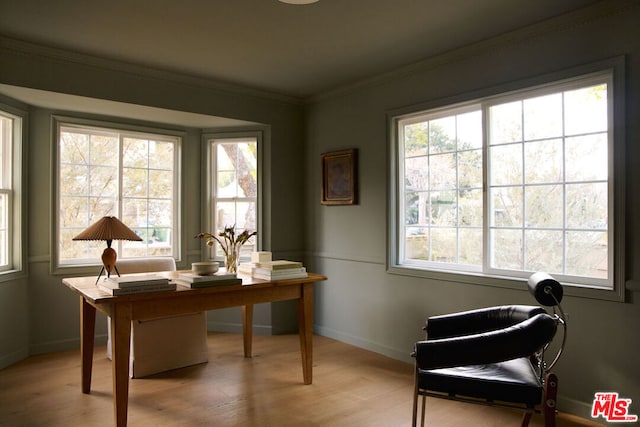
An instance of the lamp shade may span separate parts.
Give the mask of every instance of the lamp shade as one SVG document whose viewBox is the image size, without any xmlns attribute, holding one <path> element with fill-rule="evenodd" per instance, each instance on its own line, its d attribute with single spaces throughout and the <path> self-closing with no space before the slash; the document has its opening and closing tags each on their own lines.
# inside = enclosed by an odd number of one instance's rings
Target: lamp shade
<svg viewBox="0 0 640 427">
<path fill-rule="evenodd" d="M 112 216 L 105 216 L 95 223 L 73 238 L 72 240 L 102 240 L 106 241 L 117 240 L 142 241 L 143 239 L 118 219 Z"/>
</svg>

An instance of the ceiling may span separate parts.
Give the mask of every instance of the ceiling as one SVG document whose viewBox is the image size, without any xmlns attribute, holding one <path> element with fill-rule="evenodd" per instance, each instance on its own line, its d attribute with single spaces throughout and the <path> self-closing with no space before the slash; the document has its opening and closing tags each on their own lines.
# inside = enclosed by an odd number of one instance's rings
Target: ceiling
<svg viewBox="0 0 640 427">
<path fill-rule="evenodd" d="M 453 49 L 508 32 L 590 4 L 595 0 L 326 0 L 307 5 L 293 5 L 274 0 L 111 0 L 107 2 L 80 0 L 0 0 L 0 35 L 57 48 L 245 86 L 274 93 L 303 99 L 389 71 Z"/>
</svg>

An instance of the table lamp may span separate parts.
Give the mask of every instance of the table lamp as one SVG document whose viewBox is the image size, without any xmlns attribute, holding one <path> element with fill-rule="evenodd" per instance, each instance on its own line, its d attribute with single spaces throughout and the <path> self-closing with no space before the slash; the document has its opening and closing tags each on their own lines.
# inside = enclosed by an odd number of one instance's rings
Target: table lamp
<svg viewBox="0 0 640 427">
<path fill-rule="evenodd" d="M 97 283 L 102 274 L 106 271 L 106 278 L 110 277 L 112 269 L 119 275 L 116 265 L 117 255 L 116 251 L 111 246 L 113 240 L 142 241 L 142 238 L 129 228 L 117 218 L 112 216 L 105 216 L 98 221 L 73 238 L 72 240 L 105 240 L 107 245 L 102 255 L 102 259 L 103 265 L 96 281 Z"/>
</svg>

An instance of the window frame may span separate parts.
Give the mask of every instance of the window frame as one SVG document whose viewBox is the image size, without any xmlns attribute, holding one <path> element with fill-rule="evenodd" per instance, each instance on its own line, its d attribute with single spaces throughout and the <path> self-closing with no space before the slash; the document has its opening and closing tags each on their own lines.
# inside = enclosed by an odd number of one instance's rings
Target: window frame
<svg viewBox="0 0 640 427">
<path fill-rule="evenodd" d="M 6 163 L 2 168 L 9 167 L 4 178 L 9 181 L 9 186 L 1 191 L 7 195 L 8 200 L 7 217 L 7 225 L 8 261 L 7 265 L 0 268 L 0 282 L 6 282 L 27 276 L 27 253 L 26 249 L 27 229 L 27 222 L 23 215 L 27 210 L 27 199 L 25 191 L 27 180 L 27 147 L 28 113 L 25 111 L 7 104 L 0 102 L 0 112 L 4 117 L 13 121 L 10 146 L 0 148 L 4 150 L 3 157 Z"/>
<path fill-rule="evenodd" d="M 67 274 L 68 270 L 90 271 L 101 263 L 99 257 L 85 262 L 75 262 L 61 263 L 59 249 L 60 230 L 58 213 L 60 208 L 59 179 L 59 143 L 58 139 L 61 127 L 93 128 L 98 130 L 111 131 L 127 135 L 150 135 L 163 136 L 176 139 L 173 174 L 174 186 L 173 217 L 173 244 L 171 256 L 179 262 L 182 257 L 182 151 L 187 135 L 185 131 L 172 130 L 152 125 L 135 125 L 124 122 L 115 122 L 96 119 L 81 118 L 72 116 L 52 115 L 52 188 L 51 192 L 53 200 L 51 239 L 51 252 L 52 256 L 51 269 L 51 274 Z M 122 175 L 122 164 L 119 162 L 119 174 Z M 121 201 L 121 188 L 119 188 L 118 200 Z"/>
<path fill-rule="evenodd" d="M 257 234 L 254 238 L 256 251 L 261 251 L 263 239 L 263 170 L 262 166 L 265 140 L 265 132 L 262 128 L 258 129 L 245 129 L 247 130 L 215 131 L 203 132 L 201 145 L 202 161 L 202 168 L 203 172 L 202 177 L 202 199 L 201 204 L 202 210 L 200 231 L 215 233 L 213 222 L 215 200 L 213 196 L 214 190 L 213 184 L 215 180 L 215 166 L 212 161 L 213 157 L 211 140 L 218 140 L 238 141 L 252 138 L 256 140 L 257 148 L 256 178 L 257 182 L 256 209 L 256 228 Z M 224 263 L 224 257 L 221 251 L 217 250 L 217 244 L 210 248 L 201 243 L 201 259 L 206 260 L 213 260 Z M 241 261 L 247 261 L 243 257 Z"/>
<path fill-rule="evenodd" d="M 486 245 L 487 221 L 483 224 L 483 242 L 485 252 L 482 271 L 447 270 L 399 263 L 403 244 L 402 232 L 404 213 L 402 209 L 404 194 L 404 185 L 401 179 L 400 162 L 403 156 L 400 152 L 399 123 L 403 119 L 433 111 L 461 108 L 475 104 L 491 104 L 496 99 L 505 99 L 535 90 L 543 90 L 547 87 L 560 87 L 576 81 L 610 74 L 608 94 L 612 102 L 609 112 L 609 130 L 612 135 L 610 143 L 614 153 L 610 153 L 608 182 L 610 194 L 613 199 L 608 208 L 613 211 L 609 219 L 612 228 L 609 253 L 612 275 L 612 289 L 576 283 L 565 282 L 565 294 L 598 299 L 624 301 L 625 293 L 625 254 L 624 219 L 625 190 L 624 77 L 624 56 L 598 62 L 477 91 L 472 93 L 392 110 L 387 113 L 389 149 L 388 212 L 389 219 L 387 230 L 387 273 L 446 281 L 452 281 L 476 285 L 493 286 L 521 290 L 528 274 L 524 272 L 520 275 L 509 275 L 486 268 L 488 258 Z M 483 208 L 486 214 L 488 186 L 487 175 L 487 145 L 483 143 Z M 483 114 L 483 137 L 486 142 L 487 117 Z"/>
</svg>

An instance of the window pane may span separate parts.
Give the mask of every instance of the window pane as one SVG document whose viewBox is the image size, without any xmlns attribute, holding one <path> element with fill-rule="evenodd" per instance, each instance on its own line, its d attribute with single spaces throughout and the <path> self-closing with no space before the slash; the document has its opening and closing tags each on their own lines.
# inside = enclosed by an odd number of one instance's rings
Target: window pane
<svg viewBox="0 0 640 427">
<path fill-rule="evenodd" d="M 404 139 L 404 148 L 406 157 L 421 156 L 428 154 L 428 122 L 421 122 L 415 124 L 405 125 L 403 129 Z"/>
<path fill-rule="evenodd" d="M 429 173 L 428 161 L 429 157 L 423 156 L 422 157 L 408 158 L 405 162 L 405 188 L 413 190 L 424 190 L 428 189 L 428 171 Z"/>
<path fill-rule="evenodd" d="M 525 223 L 527 228 L 562 228 L 563 224 L 563 208 L 564 204 L 563 195 L 563 187 L 560 185 L 541 185 L 537 186 L 529 186 L 525 187 Z"/>
<path fill-rule="evenodd" d="M 118 189 L 117 168 L 107 167 L 99 167 L 91 167 L 89 171 L 90 177 L 89 176 L 90 183 L 89 194 L 96 196 L 111 197 L 115 198 L 118 193 Z M 77 178 L 81 179 L 83 178 L 79 177 Z"/>
<path fill-rule="evenodd" d="M 128 138 L 123 138 L 122 157 L 122 163 L 125 168 L 147 168 L 149 164 L 148 157 L 149 159 L 148 145 L 148 141 L 146 140 L 134 138 Z"/>
<path fill-rule="evenodd" d="M 607 131 L 608 127 L 607 100 L 607 85 L 604 84 L 596 86 L 588 87 L 570 91 L 564 93 L 565 103 L 565 131 L 566 135 L 574 135 Z"/>
<path fill-rule="evenodd" d="M 90 154 L 90 163 L 93 165 L 100 165 L 117 167 L 118 163 L 118 158 L 116 154 L 118 151 L 118 140 L 117 136 L 109 135 L 91 135 Z"/>
<path fill-rule="evenodd" d="M 457 263 L 457 230 L 454 228 L 431 228 L 431 260 L 435 262 L 453 263 Z"/>
<path fill-rule="evenodd" d="M 523 205 L 524 203 L 522 187 L 506 187 L 502 188 L 492 188 L 490 191 L 490 200 L 492 201 L 491 216 L 490 215 L 491 225 L 503 227 L 509 227 L 513 226 L 520 227 L 523 223 Z"/>
<path fill-rule="evenodd" d="M 573 231 L 567 233 L 567 273 L 575 276 L 590 277 L 605 279 L 607 278 L 609 268 L 608 263 L 608 241 L 606 232 L 601 232 L 591 231 L 587 232 L 581 231 Z"/>
<path fill-rule="evenodd" d="M 460 226 L 467 226 L 482 227 L 483 223 L 483 193 L 481 187 L 480 189 L 467 191 L 461 191 L 457 206 L 459 218 L 458 218 Z"/>
<path fill-rule="evenodd" d="M 157 169 L 172 170 L 175 160 L 175 144 L 161 141 L 150 141 L 149 146 L 149 167 L 153 169 Z"/>
<path fill-rule="evenodd" d="M 459 172 L 458 170 L 459 187 L 463 189 L 482 188 L 483 183 L 482 166 L 482 154 L 481 150 L 472 150 L 470 151 L 465 151 L 458 153 L 458 164 Z"/>
<path fill-rule="evenodd" d="M 608 177 L 608 159 L 607 134 L 597 134 L 588 136 L 576 137 L 567 138 L 565 143 L 566 149 L 566 181 L 579 181 L 606 180 Z"/>
<path fill-rule="evenodd" d="M 495 229 L 491 231 L 491 266 L 495 268 L 517 270 L 522 270 L 523 266 L 522 251 L 523 247 L 522 234 L 521 230 L 501 229 Z"/>
<path fill-rule="evenodd" d="M 548 140 L 529 142 L 524 145 L 525 163 L 525 176 L 526 182 L 530 184 L 560 182 L 563 180 L 563 152 L 562 139 Z"/>
<path fill-rule="evenodd" d="M 517 185 L 522 184 L 523 176 L 522 144 L 511 144 L 491 147 L 489 160 L 490 164 L 490 185 Z"/>
<path fill-rule="evenodd" d="M 606 230 L 608 225 L 608 192 L 606 183 L 587 183 L 583 184 L 567 184 L 567 227 L 579 229 L 593 229 Z"/>
<path fill-rule="evenodd" d="M 410 227 L 406 229 L 405 245 L 404 250 L 406 259 L 419 260 L 429 260 L 428 241 L 427 229 L 418 227 Z"/>
<path fill-rule="evenodd" d="M 123 168 L 122 185 L 123 183 L 123 197 L 146 197 L 148 194 L 147 188 L 148 182 L 148 170 L 142 169 Z"/>
<path fill-rule="evenodd" d="M 65 178 L 65 183 L 59 190 L 64 191 L 63 196 L 88 196 L 88 184 L 90 173 L 89 174 L 90 168 L 86 166 L 74 164 L 69 164 L 60 166 L 60 175 Z"/>
<path fill-rule="evenodd" d="M 428 193 L 424 192 L 408 192 L 405 196 L 405 221 L 406 225 L 419 224 L 426 224 L 429 222 L 427 196 Z"/>
<path fill-rule="evenodd" d="M 147 199 L 137 198 L 125 198 L 122 203 L 122 221 L 130 227 L 133 228 L 145 228 L 148 224 L 148 203 Z"/>
<path fill-rule="evenodd" d="M 159 170 L 149 170 L 149 198 L 156 198 L 173 199 L 174 174 L 173 171 Z"/>
<path fill-rule="evenodd" d="M 490 123 L 490 145 L 494 145 L 520 141 L 522 140 L 522 103 L 519 101 L 508 103 L 491 107 L 489 111 Z"/>
<path fill-rule="evenodd" d="M 457 146 L 456 139 L 456 120 L 455 116 L 452 116 L 430 121 L 429 128 L 429 154 L 437 154 L 455 151 Z"/>
<path fill-rule="evenodd" d="M 216 193 L 218 197 L 227 198 L 235 197 L 237 195 L 236 190 L 237 192 L 236 180 L 235 182 L 236 176 L 235 171 L 219 171 L 217 175 L 217 191 Z"/>
<path fill-rule="evenodd" d="M 482 148 L 482 112 L 478 110 L 463 114 L 457 115 L 457 128 L 458 150 L 462 150 Z"/>
<path fill-rule="evenodd" d="M 459 230 L 459 249 L 460 247 L 458 263 L 466 265 L 478 266 L 482 265 L 483 259 L 483 253 L 482 230 L 481 228 L 463 228 Z"/>
<path fill-rule="evenodd" d="M 527 230 L 525 233 L 525 262 L 524 269 L 528 271 L 546 271 L 563 272 L 563 235 L 562 231 L 539 230 Z"/>
<path fill-rule="evenodd" d="M 431 218 L 431 224 L 439 226 L 457 226 L 457 200 L 455 191 L 444 191 L 440 192 L 430 192 Z"/>
<path fill-rule="evenodd" d="M 523 102 L 524 130 L 524 140 L 533 140 L 545 138 L 556 138 L 562 135 L 562 95 L 559 93 L 528 99 Z"/>
<path fill-rule="evenodd" d="M 429 167 L 429 188 L 433 190 L 446 190 L 456 188 L 457 183 L 456 155 L 453 153 L 430 156 Z"/>
<path fill-rule="evenodd" d="M 71 131 L 67 131 L 63 130 L 60 135 L 60 163 L 79 164 L 86 165 L 90 164 L 89 135 L 82 133 L 78 133 Z"/>
</svg>

